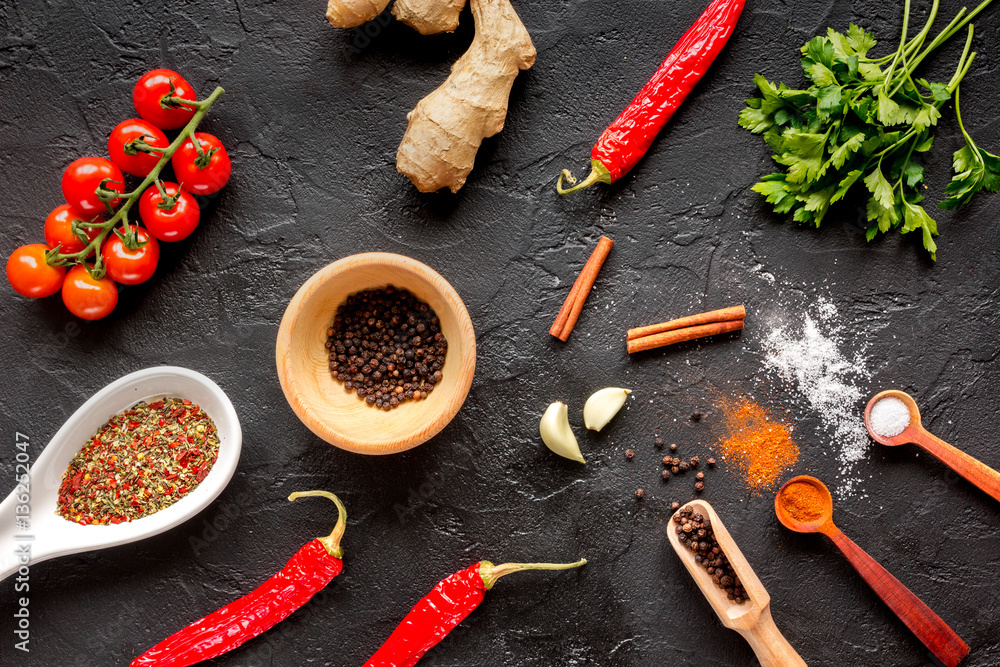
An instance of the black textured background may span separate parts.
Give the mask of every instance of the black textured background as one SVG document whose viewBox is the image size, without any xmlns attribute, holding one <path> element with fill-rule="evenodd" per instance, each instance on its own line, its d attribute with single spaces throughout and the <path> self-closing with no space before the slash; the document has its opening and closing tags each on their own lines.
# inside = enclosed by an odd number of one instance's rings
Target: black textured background
<svg viewBox="0 0 1000 667">
<path fill-rule="evenodd" d="M 836 443 L 791 391 L 760 366 L 767 313 L 796 325 L 819 296 L 834 300 L 845 328 L 845 353 L 862 352 L 872 373 L 865 395 L 894 385 L 914 393 L 933 433 L 998 466 L 998 198 L 982 196 L 958 215 L 940 212 L 939 262 L 932 264 L 911 240 L 894 235 L 866 246 L 854 207 L 837 208 L 819 232 L 775 218 L 748 187 L 771 166 L 764 144 L 735 125 L 754 74 L 800 83 L 797 48 L 813 34 L 857 20 L 890 44 L 898 39 L 902 3 L 750 0 L 730 45 L 639 166 L 617 185 L 557 199 L 552 182 L 562 166 L 584 173 L 591 144 L 702 10 L 705 2 L 591 1 L 515 2 L 538 50 L 538 62 L 514 85 L 506 130 L 482 146 L 476 169 L 458 196 L 421 196 L 394 168 L 407 112 L 442 80 L 473 34 L 467 10 L 455 35 L 425 39 L 388 19 L 345 33 L 326 24 L 322 0 L 152 1 L 7 0 L 0 4 L 0 252 L 41 239 L 43 217 L 60 202 L 59 175 L 72 158 L 105 153 L 107 133 L 132 112 L 131 88 L 143 71 L 161 65 L 179 70 L 204 96 L 217 84 L 228 90 L 200 128 L 222 137 L 233 160 L 233 176 L 191 239 L 166 249 L 155 279 L 126 291 L 110 319 L 77 327 L 56 297 L 33 303 L 2 289 L 0 369 L 7 382 L 0 401 L 0 469 L 13 487 L 14 431 L 30 434 L 33 456 L 86 397 L 126 372 L 166 362 L 202 371 L 227 390 L 243 423 L 245 450 L 235 478 L 217 502 L 189 523 L 145 542 L 39 564 L 31 571 L 31 654 L 14 651 L 12 582 L 0 590 L 0 664 L 119 666 L 179 627 L 253 589 L 310 537 L 327 533 L 335 514 L 321 502 L 288 504 L 289 491 L 318 487 L 339 492 L 350 510 L 344 574 L 291 619 L 215 663 L 222 665 L 359 665 L 373 652 L 414 602 L 442 577 L 477 560 L 591 560 L 579 572 L 510 576 L 422 665 L 755 665 L 746 642 L 719 624 L 663 538 L 670 500 L 691 498 L 691 477 L 660 483 L 654 429 L 692 456 L 719 437 L 713 398 L 747 391 L 797 424 L 802 456 L 796 471 L 816 473 L 837 490 Z M 318 268 L 345 255 L 374 249 L 408 254 L 439 270 L 465 299 L 479 338 L 478 372 L 464 410 L 437 438 L 410 453 L 381 459 L 345 453 L 318 440 L 294 418 L 278 386 L 273 357 L 277 324 L 292 293 Z M 965 665 L 999 665 L 1000 506 L 911 447 L 892 451 L 874 446 L 853 473 L 863 481 L 855 495 L 834 497 L 841 527 L 940 614 L 973 648 Z M 770 592 L 775 621 L 809 664 L 822 665 L 924 665 L 926 652 L 823 537 L 791 535 L 773 517 L 771 494 L 753 498 L 725 468 L 710 475 L 706 492 Z M 628 358 L 623 347 L 626 327 L 744 302 L 750 314 L 744 335 Z M 1000 5 L 976 21 L 978 58 L 962 89 L 967 128 L 985 148 L 999 150 Z M 545 333 L 580 267 L 601 233 L 618 241 L 574 334 L 564 346 Z M 585 467 L 551 456 L 536 436 L 538 415 L 555 398 L 569 402 L 588 463 Z M 583 432 L 578 411 L 591 391 L 611 384 L 635 389 L 629 408 L 600 436 Z M 961 135 L 949 110 L 927 164 L 930 204 L 939 200 Z M 946 80 L 962 46 L 956 41 L 940 51 L 929 74 Z M 701 425 L 687 420 L 694 407 L 711 411 Z M 941 26 L 961 7 L 943 0 Z M 196 554 L 191 539 L 215 537 Z"/>
</svg>

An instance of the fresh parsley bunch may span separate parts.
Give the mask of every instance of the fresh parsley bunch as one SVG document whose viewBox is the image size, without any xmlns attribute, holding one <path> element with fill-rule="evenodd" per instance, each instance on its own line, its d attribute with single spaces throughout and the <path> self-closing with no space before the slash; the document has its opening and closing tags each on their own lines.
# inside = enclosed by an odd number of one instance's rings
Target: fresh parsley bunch
<svg viewBox="0 0 1000 667">
<path fill-rule="evenodd" d="M 935 260 L 937 224 L 920 203 L 923 198 L 917 189 L 924 179 L 924 169 L 916 156 L 933 148 L 933 130 L 941 116 L 941 108 L 954 96 L 957 119 L 966 143 L 953 157 L 955 174 L 939 207 L 952 210 L 968 202 L 982 188 L 996 192 L 1000 183 L 1000 158 L 978 147 L 963 127 L 959 106 L 959 86 L 976 54 L 970 50 L 974 27 L 969 22 L 993 1 L 986 0 L 968 15 L 964 7 L 948 25 L 925 46 L 938 9 L 938 0 L 934 0 L 926 25 L 911 39 L 907 40 L 910 0 L 906 0 L 901 41 L 895 52 L 876 59 L 867 55 L 877 45 L 874 36 L 852 23 L 844 34 L 829 28 L 826 36 L 817 36 L 802 47 L 802 68 L 812 85 L 804 90 L 790 89 L 784 84 L 775 85 L 759 74 L 754 77 L 761 96 L 749 99 L 739 118 L 740 126 L 763 137 L 783 170 L 765 176 L 752 188 L 766 197 L 776 213 L 792 213 L 794 220 L 819 226 L 829 208 L 860 181 L 871 195 L 867 204 L 868 240 L 895 227 L 905 234 L 920 229 L 924 247 Z M 913 77 L 917 67 L 933 51 L 968 24 L 968 36 L 955 73 L 947 84 Z"/>
</svg>

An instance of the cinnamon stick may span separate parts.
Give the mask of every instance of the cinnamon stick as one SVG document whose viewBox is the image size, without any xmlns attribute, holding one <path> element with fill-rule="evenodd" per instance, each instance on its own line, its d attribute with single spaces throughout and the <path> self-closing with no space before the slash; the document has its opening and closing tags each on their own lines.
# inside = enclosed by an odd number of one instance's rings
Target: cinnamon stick
<svg viewBox="0 0 1000 667">
<path fill-rule="evenodd" d="M 603 235 L 573 285 L 549 332 L 563 342 L 567 341 L 581 313 L 583 306 L 614 243 L 610 238 Z"/>
<path fill-rule="evenodd" d="M 712 336 L 744 329 L 744 319 L 712 323 L 676 329 L 632 339 L 627 341 L 627 349 L 630 354 L 644 351 L 708 336 Z"/>
<path fill-rule="evenodd" d="M 699 314 L 676 319 L 662 323 L 629 329 L 627 335 L 627 341 L 629 341 L 646 336 L 698 325 L 745 319 L 745 309 L 743 304 L 736 306 Z"/>
</svg>

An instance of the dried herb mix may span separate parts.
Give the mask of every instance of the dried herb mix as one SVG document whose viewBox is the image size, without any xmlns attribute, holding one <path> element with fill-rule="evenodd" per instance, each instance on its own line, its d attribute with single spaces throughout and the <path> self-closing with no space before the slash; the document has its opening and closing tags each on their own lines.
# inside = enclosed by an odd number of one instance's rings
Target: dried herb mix
<svg viewBox="0 0 1000 667">
<path fill-rule="evenodd" d="M 390 410 L 405 401 L 425 399 L 442 379 L 442 371 L 447 351 L 447 340 L 441 331 L 439 319 L 431 308 L 408 291 L 391 286 L 381 289 L 363 291 L 349 296 L 345 304 L 338 307 L 332 326 L 327 331 L 326 347 L 329 351 L 329 368 L 333 378 L 343 383 L 347 390 L 354 391 L 370 406 Z"/>
<path fill-rule="evenodd" d="M 196 488 L 208 474 L 218 457 L 219 440 L 215 424 L 199 406 L 186 399 L 166 398 L 148 403 L 144 401 L 109 419 L 73 458 L 64 474 L 59 493 L 56 513 L 68 520 L 85 525 L 117 524 L 148 516 L 173 504 Z"/>
</svg>

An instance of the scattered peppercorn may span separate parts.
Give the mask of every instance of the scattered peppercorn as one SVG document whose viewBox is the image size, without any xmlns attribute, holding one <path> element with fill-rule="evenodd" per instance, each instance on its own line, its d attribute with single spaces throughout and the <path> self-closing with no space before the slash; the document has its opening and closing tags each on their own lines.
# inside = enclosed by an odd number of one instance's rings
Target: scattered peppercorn
<svg viewBox="0 0 1000 667">
<path fill-rule="evenodd" d="M 637 488 L 635 492 L 635 496 L 637 499 L 641 499 L 644 497 L 645 493 L 643 489 L 641 488 Z"/>
<path fill-rule="evenodd" d="M 447 350 L 447 341 L 440 329 L 440 321 L 429 305 L 419 300 L 411 292 L 391 286 L 381 289 L 364 291 L 351 295 L 337 309 L 332 326 L 327 329 L 326 347 L 329 352 L 329 368 L 333 378 L 344 383 L 345 389 L 356 392 L 368 405 L 388 411 L 408 400 L 419 400 L 427 397 L 442 379 L 442 370 Z"/>
<path fill-rule="evenodd" d="M 670 479 L 670 471 L 665 469 L 661 473 L 661 477 L 663 481 L 666 481 Z"/>
<path fill-rule="evenodd" d="M 657 436 L 654 440 L 654 444 L 656 448 L 661 449 L 664 445 L 664 441 L 661 437 Z"/>
<path fill-rule="evenodd" d="M 715 466 L 717 462 L 715 458 L 714 457 L 710 457 L 707 459 L 707 463 L 709 467 L 713 467 Z"/>
<path fill-rule="evenodd" d="M 670 470 L 672 474 L 676 474 L 675 475 L 680 473 L 680 468 L 677 466 L 672 466 Z"/>
<path fill-rule="evenodd" d="M 670 506 L 672 511 L 675 511 L 680 508 L 680 503 L 677 501 L 672 501 Z"/>
<path fill-rule="evenodd" d="M 625 450 L 625 455 L 626 459 L 630 460 L 634 458 L 635 454 L 634 450 L 630 449 Z"/>
<path fill-rule="evenodd" d="M 696 455 L 689 460 L 689 463 L 691 467 L 697 467 L 700 463 L 700 457 Z"/>
<path fill-rule="evenodd" d="M 680 461 L 678 465 L 678 468 L 682 471 L 686 472 L 689 468 L 689 463 L 685 461 Z"/>
<path fill-rule="evenodd" d="M 695 514 L 691 507 L 684 507 L 673 514 L 673 521 L 677 526 L 675 530 L 679 540 L 695 553 L 695 561 L 705 569 L 715 585 L 726 592 L 728 598 L 738 604 L 742 604 L 748 596 L 737 575 L 722 550 L 714 533 L 710 520 L 700 514 Z M 672 503 L 671 509 L 678 503 Z"/>
<path fill-rule="evenodd" d="M 697 481 L 702 481 L 706 478 L 704 472 L 697 472 L 695 476 Z"/>
<path fill-rule="evenodd" d="M 669 447 L 670 451 L 675 452 L 677 451 L 678 447 L 676 443 L 672 443 Z"/>
<path fill-rule="evenodd" d="M 699 493 L 703 491 L 705 487 L 705 485 L 703 481 L 699 481 L 695 482 L 694 487 L 695 491 Z"/>
</svg>

